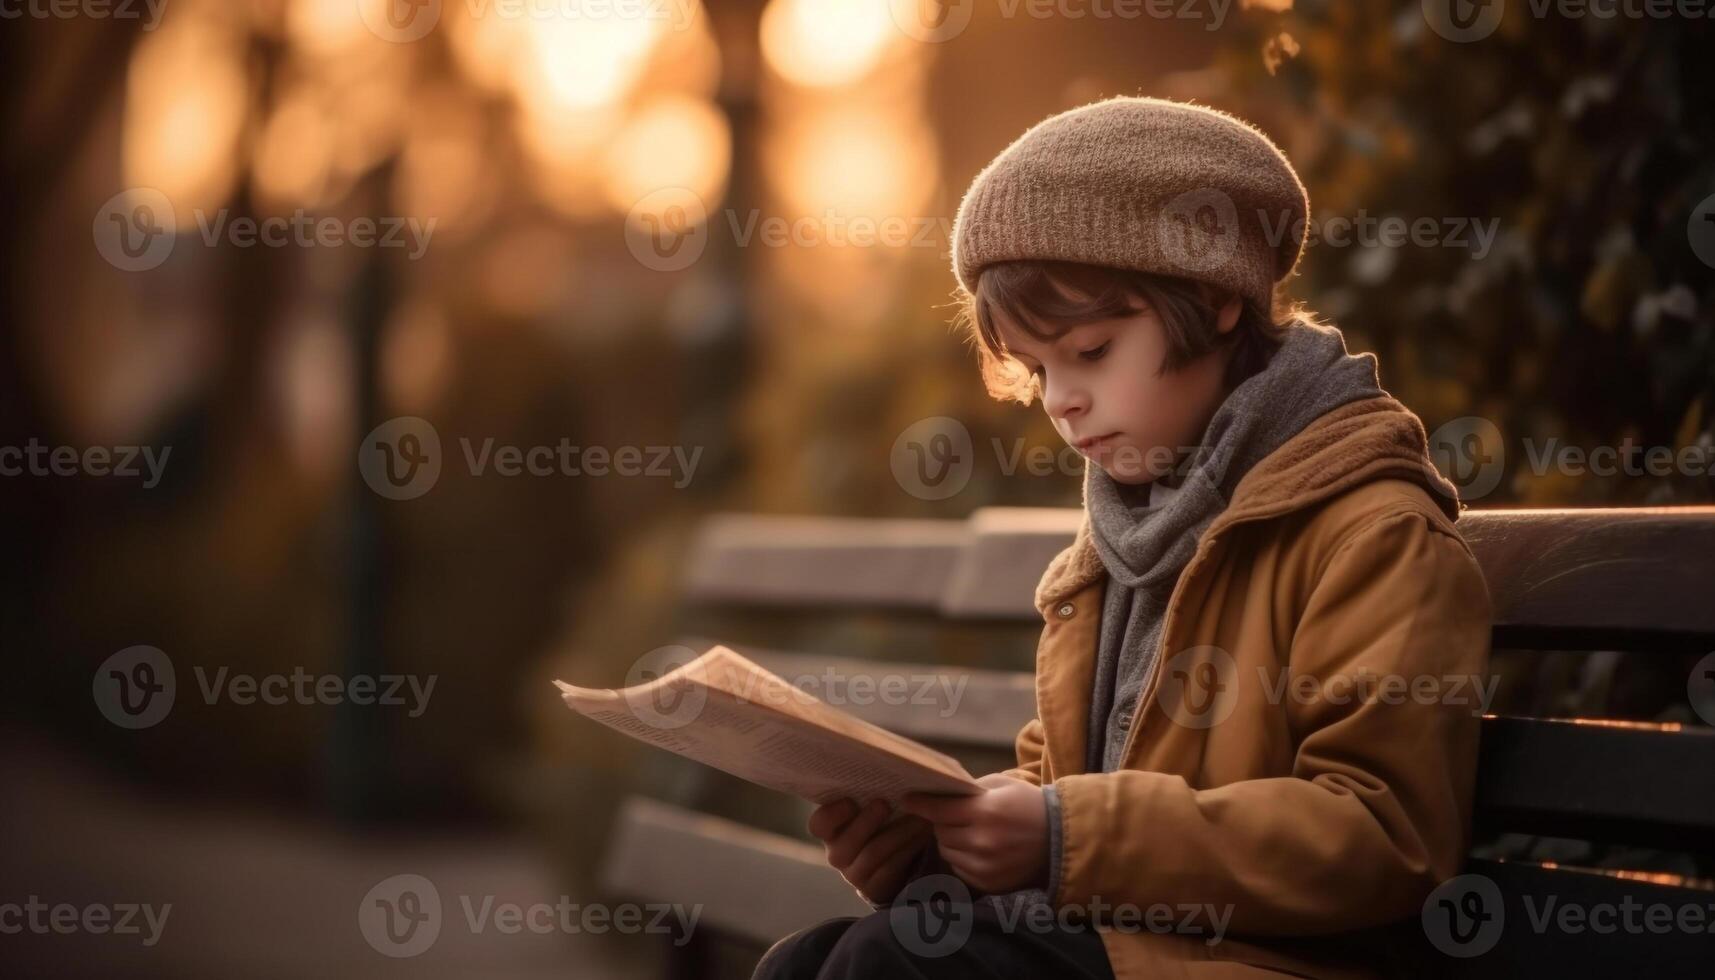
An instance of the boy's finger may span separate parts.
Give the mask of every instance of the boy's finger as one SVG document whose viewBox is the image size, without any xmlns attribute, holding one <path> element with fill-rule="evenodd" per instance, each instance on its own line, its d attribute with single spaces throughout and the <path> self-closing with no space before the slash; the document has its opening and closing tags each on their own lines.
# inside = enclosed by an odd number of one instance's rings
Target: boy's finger
<svg viewBox="0 0 1715 980">
<path fill-rule="evenodd" d="M 825 841 L 832 838 L 855 816 L 856 808 L 855 802 L 848 798 L 845 798 L 820 806 L 811 813 L 808 823 L 808 829 L 811 834 Z"/>
<path fill-rule="evenodd" d="M 913 856 L 926 841 L 921 840 L 922 826 L 911 817 L 886 826 L 865 844 L 846 869 L 848 876 L 860 880 L 866 880 L 878 874 L 880 869 L 893 862 L 901 862 Z"/>
<path fill-rule="evenodd" d="M 864 807 L 827 845 L 828 862 L 838 868 L 845 869 L 856 856 L 861 848 L 875 833 L 887 819 L 889 811 L 885 802 L 877 800 Z"/>
</svg>

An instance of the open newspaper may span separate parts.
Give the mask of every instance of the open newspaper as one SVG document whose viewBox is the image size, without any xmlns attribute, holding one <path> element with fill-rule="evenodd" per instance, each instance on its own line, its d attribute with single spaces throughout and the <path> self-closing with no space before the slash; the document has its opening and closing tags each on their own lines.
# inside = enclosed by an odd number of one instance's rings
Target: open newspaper
<svg viewBox="0 0 1715 980">
<path fill-rule="evenodd" d="M 591 689 L 555 681 L 568 707 L 611 728 L 758 784 L 822 804 L 848 796 L 859 802 L 882 797 L 895 807 L 906 792 L 971 794 L 979 791 L 974 779 L 955 759 L 836 709 L 724 646 L 716 645 L 700 656 L 642 684 L 620 689 Z"/>
</svg>

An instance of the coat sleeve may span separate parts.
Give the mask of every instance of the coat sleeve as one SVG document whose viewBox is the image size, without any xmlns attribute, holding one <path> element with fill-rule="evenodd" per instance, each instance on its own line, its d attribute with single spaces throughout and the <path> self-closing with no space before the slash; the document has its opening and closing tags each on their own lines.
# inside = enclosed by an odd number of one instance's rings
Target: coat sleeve
<svg viewBox="0 0 1715 980">
<path fill-rule="evenodd" d="M 1417 913 L 1425 897 L 1441 881 L 1458 873 L 1467 845 L 1481 709 L 1476 697 L 1353 697 L 1283 698 L 1279 708 L 1253 700 L 1270 698 L 1254 673 L 1237 679 L 1238 711 L 1282 711 L 1294 741 L 1291 774 L 1195 789 L 1177 774 L 1135 770 L 1061 776 L 1057 781 L 1064 825 L 1062 869 L 1054 904 L 1199 902 L 1229 909 L 1231 931 L 1263 935 L 1328 933 L 1389 922 Z M 1492 612 L 1482 573 L 1462 540 L 1413 510 L 1385 515 L 1348 536 L 1330 556 L 1309 594 L 1286 652 L 1291 675 L 1312 674 L 1321 684 L 1336 676 L 1391 675 L 1403 678 L 1486 677 Z"/>
<path fill-rule="evenodd" d="M 1044 738 L 1042 725 L 1038 718 L 1032 718 L 1022 728 L 1015 738 L 1015 751 L 1018 762 L 1017 766 L 1004 772 L 1005 774 L 1031 783 L 1039 787 L 1043 784 L 1042 775 Z"/>
</svg>

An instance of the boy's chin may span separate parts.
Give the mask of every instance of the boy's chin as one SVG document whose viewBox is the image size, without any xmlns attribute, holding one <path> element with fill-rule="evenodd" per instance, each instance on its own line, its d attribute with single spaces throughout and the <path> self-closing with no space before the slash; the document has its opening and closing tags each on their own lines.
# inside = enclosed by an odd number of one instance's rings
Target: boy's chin
<svg viewBox="0 0 1715 980">
<path fill-rule="evenodd" d="M 1140 464 L 1119 462 L 1121 463 L 1099 463 L 1104 472 L 1117 483 L 1124 485 L 1138 487 L 1146 486 L 1158 478 L 1159 474 L 1150 471 L 1147 467 Z"/>
</svg>

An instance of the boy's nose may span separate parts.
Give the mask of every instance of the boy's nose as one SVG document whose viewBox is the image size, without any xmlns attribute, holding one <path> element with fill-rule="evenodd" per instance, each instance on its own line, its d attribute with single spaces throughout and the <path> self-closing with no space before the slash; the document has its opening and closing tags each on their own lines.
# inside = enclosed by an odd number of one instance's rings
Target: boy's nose
<svg viewBox="0 0 1715 980">
<path fill-rule="evenodd" d="M 1050 388 L 1044 395 L 1044 408 L 1053 420 L 1071 423 L 1075 422 L 1088 412 L 1088 400 L 1081 392 Z"/>
</svg>

